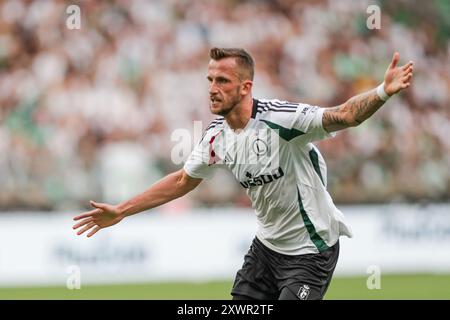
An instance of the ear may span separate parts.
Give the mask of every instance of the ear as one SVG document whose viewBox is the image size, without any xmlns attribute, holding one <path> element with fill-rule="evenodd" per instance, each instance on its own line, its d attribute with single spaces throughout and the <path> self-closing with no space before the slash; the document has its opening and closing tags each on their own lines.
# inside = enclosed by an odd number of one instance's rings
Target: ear
<svg viewBox="0 0 450 320">
<path fill-rule="evenodd" d="M 253 82 L 250 80 L 245 80 L 241 85 L 241 93 L 242 95 L 246 95 L 250 92 L 253 85 Z"/>
</svg>

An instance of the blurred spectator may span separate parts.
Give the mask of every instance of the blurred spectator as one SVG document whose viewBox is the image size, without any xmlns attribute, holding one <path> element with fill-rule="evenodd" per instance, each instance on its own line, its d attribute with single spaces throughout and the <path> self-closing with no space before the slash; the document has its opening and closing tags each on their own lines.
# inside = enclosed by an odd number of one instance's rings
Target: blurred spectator
<svg viewBox="0 0 450 320">
<path fill-rule="evenodd" d="M 142 190 L 167 173 L 182 166 L 171 163 L 172 133 L 177 128 L 192 129 L 193 120 L 202 120 L 204 129 L 213 116 L 209 114 L 206 74 L 209 48 L 213 46 L 245 47 L 254 55 L 256 62 L 255 97 L 278 98 L 328 107 L 342 103 L 353 95 L 373 87 L 380 82 L 394 50 L 399 51 L 403 62 L 414 59 L 416 66 L 413 87 L 391 100 L 386 107 L 360 127 L 339 133 L 336 138 L 318 143 L 329 165 L 329 189 L 337 203 L 398 201 L 449 200 L 450 194 L 450 29 L 448 1 L 381 1 L 381 30 L 368 30 L 366 24 L 368 1 L 267 1 L 143 1 L 80 1 L 82 24 L 81 30 L 68 30 L 65 25 L 67 3 L 61 0 L 45 1 L 7 0 L 0 3 L 0 209 L 69 209 L 87 205 L 89 199 L 118 202 Z M 182 209 L 191 206 L 250 205 L 243 196 L 244 190 L 225 172 L 214 177 L 224 186 L 219 193 L 210 184 L 203 184 L 184 201 L 178 203 Z"/>
</svg>

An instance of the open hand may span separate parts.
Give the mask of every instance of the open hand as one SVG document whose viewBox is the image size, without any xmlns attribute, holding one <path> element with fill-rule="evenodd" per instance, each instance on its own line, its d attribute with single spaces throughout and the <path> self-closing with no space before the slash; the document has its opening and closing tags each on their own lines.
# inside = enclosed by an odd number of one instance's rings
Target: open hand
<svg viewBox="0 0 450 320">
<path fill-rule="evenodd" d="M 400 57 L 398 52 L 395 52 L 392 61 L 387 70 L 384 77 L 384 91 L 390 96 L 397 93 L 402 90 L 409 87 L 413 74 L 413 62 L 411 61 L 400 67 L 396 67 Z"/>
<path fill-rule="evenodd" d="M 87 237 L 91 237 L 101 229 L 114 225 L 121 221 L 123 218 L 123 216 L 117 208 L 116 206 L 90 201 L 91 206 L 95 208 L 94 210 L 81 214 L 73 218 L 74 221 L 82 220 L 73 226 L 73 230 L 78 229 L 77 235 L 80 235 L 89 230 L 91 231 L 87 235 Z"/>
</svg>

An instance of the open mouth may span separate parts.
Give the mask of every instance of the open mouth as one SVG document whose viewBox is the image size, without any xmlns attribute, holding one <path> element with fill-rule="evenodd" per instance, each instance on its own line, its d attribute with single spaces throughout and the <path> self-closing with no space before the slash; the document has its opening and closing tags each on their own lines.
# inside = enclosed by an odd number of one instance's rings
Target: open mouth
<svg viewBox="0 0 450 320">
<path fill-rule="evenodd" d="M 221 100 L 216 97 L 210 97 L 210 100 L 212 104 L 214 104 L 218 102 L 221 102 Z"/>
</svg>

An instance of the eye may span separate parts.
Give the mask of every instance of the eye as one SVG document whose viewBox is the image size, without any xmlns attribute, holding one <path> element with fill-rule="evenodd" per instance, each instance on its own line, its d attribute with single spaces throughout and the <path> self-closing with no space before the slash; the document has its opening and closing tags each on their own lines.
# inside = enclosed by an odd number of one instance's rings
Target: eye
<svg viewBox="0 0 450 320">
<path fill-rule="evenodd" d="M 228 79 L 223 78 L 219 78 L 218 77 L 217 82 L 223 84 L 228 82 Z"/>
</svg>

